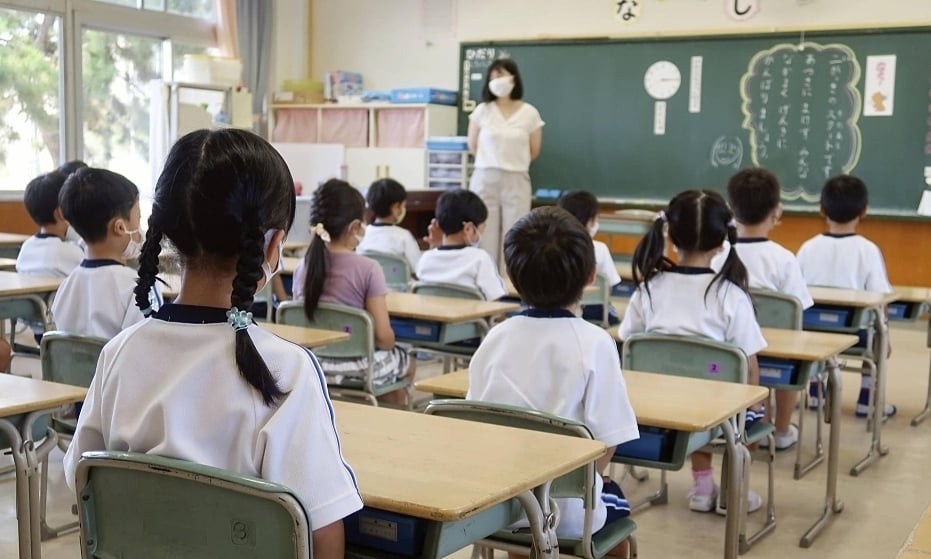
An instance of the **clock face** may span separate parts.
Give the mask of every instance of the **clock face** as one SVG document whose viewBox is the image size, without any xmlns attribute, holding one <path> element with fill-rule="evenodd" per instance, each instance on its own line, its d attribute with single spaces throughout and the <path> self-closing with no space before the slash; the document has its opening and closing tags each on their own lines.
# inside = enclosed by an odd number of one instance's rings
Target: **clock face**
<svg viewBox="0 0 931 559">
<path fill-rule="evenodd" d="M 655 99 L 660 100 L 670 99 L 678 90 L 681 84 L 681 74 L 677 66 L 671 62 L 667 61 L 659 61 L 652 64 L 647 70 L 644 77 L 644 86 L 648 94 Z"/>
</svg>

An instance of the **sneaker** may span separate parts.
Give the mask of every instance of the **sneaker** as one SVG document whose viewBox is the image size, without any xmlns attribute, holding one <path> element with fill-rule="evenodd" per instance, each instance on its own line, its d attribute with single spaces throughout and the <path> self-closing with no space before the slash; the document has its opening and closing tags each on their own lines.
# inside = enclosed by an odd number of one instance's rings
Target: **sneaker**
<svg viewBox="0 0 931 559">
<path fill-rule="evenodd" d="M 697 492 L 697 489 L 694 485 L 688 494 L 689 504 L 689 509 L 698 512 L 709 512 L 715 509 L 719 489 L 716 483 L 711 494 L 702 494 Z"/>
<path fill-rule="evenodd" d="M 783 433 L 776 432 L 774 435 L 775 441 L 775 449 L 778 451 L 786 450 L 794 446 L 799 441 L 799 431 L 797 426 L 791 423 L 787 432 Z M 759 444 L 760 448 L 769 448 L 768 437 L 761 440 Z"/>
<path fill-rule="evenodd" d="M 861 388 L 856 407 L 855 413 L 856 417 L 864 418 L 869 415 L 869 407 L 870 389 L 865 388 Z M 887 418 L 894 416 L 897 412 L 896 406 L 891 404 L 886 404 L 884 410 L 884 417 Z"/>
<path fill-rule="evenodd" d="M 749 491 L 747 506 L 747 512 L 751 513 L 755 512 L 761 508 L 763 503 L 762 497 L 758 493 L 751 489 Z M 716 503 L 715 512 L 720 515 L 726 516 L 727 512 L 726 504 L 718 498 Z"/>
</svg>

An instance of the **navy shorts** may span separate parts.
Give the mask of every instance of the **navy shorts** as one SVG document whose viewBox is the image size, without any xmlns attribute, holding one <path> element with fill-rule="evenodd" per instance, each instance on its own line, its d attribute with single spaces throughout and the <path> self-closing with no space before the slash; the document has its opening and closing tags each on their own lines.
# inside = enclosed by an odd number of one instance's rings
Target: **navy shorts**
<svg viewBox="0 0 931 559">
<path fill-rule="evenodd" d="M 605 481 L 601 497 L 606 506 L 607 510 L 606 525 L 616 520 L 630 516 L 631 512 L 629 503 L 619 485 L 613 481 Z"/>
</svg>

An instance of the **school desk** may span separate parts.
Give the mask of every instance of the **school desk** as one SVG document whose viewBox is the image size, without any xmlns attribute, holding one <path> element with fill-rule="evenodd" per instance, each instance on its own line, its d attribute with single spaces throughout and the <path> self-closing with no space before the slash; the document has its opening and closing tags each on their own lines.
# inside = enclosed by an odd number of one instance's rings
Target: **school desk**
<svg viewBox="0 0 931 559">
<path fill-rule="evenodd" d="M 769 328 L 762 328 L 762 332 L 768 346 L 760 352 L 759 356 L 798 362 L 799 372 L 796 383 L 778 387 L 793 390 L 807 390 L 807 377 L 823 362 L 827 362 L 828 380 L 828 399 L 832 404 L 829 409 L 830 417 L 826 419 L 830 424 L 828 451 L 828 471 L 826 479 L 825 504 L 821 515 L 800 540 L 800 547 L 809 547 L 836 513 L 843 512 L 843 503 L 837 498 L 837 481 L 839 468 L 840 420 L 841 374 L 836 355 L 857 343 L 858 338 L 852 335 Z M 795 469 L 796 480 L 823 461 L 825 451 L 818 439 L 815 458 L 806 465 L 801 465 L 801 449 L 797 450 Z M 617 328 L 612 328 L 612 333 L 616 340 L 620 341 Z"/>
<path fill-rule="evenodd" d="M 333 402 L 343 455 L 353 469 L 367 508 L 415 518 L 420 526 L 423 548 L 419 558 L 442 557 L 483 538 L 508 525 L 520 516 L 520 507 L 513 501 L 518 498 L 529 516 L 541 521 L 545 510 L 532 492 L 556 478 L 596 459 L 606 451 L 602 443 L 591 440 L 337 401 Z M 361 557 L 390 556 L 355 546 L 347 541 L 347 556 Z M 548 549 L 538 533 L 535 537 L 539 551 Z M 542 537 L 555 543 L 555 535 L 548 530 Z M 558 547 L 548 552 L 540 557 L 557 557 Z"/>
<path fill-rule="evenodd" d="M 16 259 L 12 258 L 0 258 L 0 271 L 15 271 Z"/>
<path fill-rule="evenodd" d="M 662 464 L 648 464 L 669 469 L 679 469 L 683 466 L 689 434 L 704 432 L 719 426 L 723 428 L 728 448 L 728 487 L 740 488 L 741 471 L 739 442 L 728 419 L 768 396 L 767 387 L 672 376 L 627 370 L 623 373 L 631 403 L 640 426 L 653 427 L 674 432 L 675 441 L 672 445 L 676 450 L 663 460 Z M 468 390 L 469 379 L 467 369 L 415 382 L 416 389 L 440 396 L 464 398 Z M 739 529 L 739 515 L 727 515 L 724 558 L 737 557 Z M 728 510 L 738 510 L 740 491 L 728 491 Z M 666 499 L 663 492 L 657 499 Z M 499 460 L 495 454 L 489 454 L 495 460 Z M 626 462 L 622 457 L 617 461 Z"/>
<path fill-rule="evenodd" d="M 25 275 L 7 271 L 0 271 L 0 321 L 19 317 L 22 310 L 20 302 L 24 300 L 30 300 L 38 310 L 42 317 L 48 317 L 48 312 L 46 301 L 47 297 L 58 289 L 62 279 L 58 278 Z M 0 336 L 4 331 L 5 325 L 0 324 Z"/>
<path fill-rule="evenodd" d="M 506 297 L 514 299 L 520 299 L 520 295 L 517 290 L 512 281 L 509 277 L 505 276 L 503 278 L 504 284 L 506 291 Z M 583 291 L 584 294 L 593 294 L 597 292 L 598 288 L 594 285 L 587 285 Z"/>
<path fill-rule="evenodd" d="M 931 350 L 931 288 L 921 287 L 893 286 L 896 296 L 896 301 L 907 303 L 913 305 L 918 309 L 923 308 L 927 309 L 928 315 L 927 338 L 927 346 Z M 929 371 L 928 394 L 926 399 L 926 403 L 922 411 L 911 421 L 911 425 L 916 426 L 922 423 L 931 413 L 931 364 L 929 364 Z M 914 318 L 918 318 L 921 310 L 916 310 Z"/>
<path fill-rule="evenodd" d="M 298 257 L 294 257 L 285 256 L 283 259 L 283 265 L 282 274 L 287 275 L 293 275 L 295 272 L 298 265 L 304 258 Z"/>
<path fill-rule="evenodd" d="M 259 324 L 261 328 L 270 332 L 286 340 L 308 349 L 313 349 L 349 340 L 351 335 L 346 332 L 280 324 L 267 322 Z"/>
<path fill-rule="evenodd" d="M 897 299 L 896 293 L 886 293 L 822 287 L 809 287 L 809 292 L 816 305 L 828 305 L 855 309 L 872 313 L 876 338 L 876 347 L 887 348 L 889 341 L 889 333 L 885 313 L 885 305 Z M 851 475 L 857 476 L 879 459 L 887 455 L 890 450 L 882 445 L 882 431 L 884 423 L 885 391 L 887 376 L 887 352 L 883 349 L 875 354 L 876 368 L 876 375 L 874 391 L 874 412 L 869 420 L 869 427 L 872 432 L 870 448 L 866 456 L 851 469 Z"/>
<path fill-rule="evenodd" d="M 30 237 L 28 235 L 0 232 L 0 247 L 9 248 L 18 248 Z"/>
<path fill-rule="evenodd" d="M 283 253 L 289 256 L 293 256 L 298 257 L 302 256 L 304 252 L 308 246 L 308 243 L 303 242 L 289 241 L 285 241 L 282 246 Z"/>
<path fill-rule="evenodd" d="M 0 430 L 10 443 L 16 473 L 15 490 L 20 559 L 41 559 L 40 512 L 40 490 L 39 453 L 33 438 L 33 427 L 37 419 L 54 411 L 62 405 L 83 401 L 86 394 L 85 388 L 25 378 L 7 374 L 0 374 Z M 41 446 L 47 448 L 56 444 L 56 435 L 51 434 Z"/>
<path fill-rule="evenodd" d="M 389 292 L 387 296 L 387 305 L 396 337 L 400 340 L 413 343 L 449 344 L 483 335 L 482 329 L 476 327 L 476 321 L 485 321 L 492 317 L 520 310 L 520 305 L 515 303 L 475 300 L 407 293 Z"/>
<path fill-rule="evenodd" d="M 923 514 L 897 556 L 897 559 L 926 559 L 931 558 L 931 505 L 923 512 Z"/>
</svg>

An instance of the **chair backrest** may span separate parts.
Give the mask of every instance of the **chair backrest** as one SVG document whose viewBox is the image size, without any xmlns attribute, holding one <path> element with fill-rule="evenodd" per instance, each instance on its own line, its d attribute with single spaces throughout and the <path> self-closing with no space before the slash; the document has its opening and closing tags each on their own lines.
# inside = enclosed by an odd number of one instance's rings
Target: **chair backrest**
<svg viewBox="0 0 931 559">
<path fill-rule="evenodd" d="M 366 251 L 361 253 L 364 256 L 372 259 L 379 263 L 384 273 L 387 285 L 390 290 L 401 292 L 408 292 L 412 275 L 409 264 L 406 259 L 398 256 L 374 251 Z"/>
<path fill-rule="evenodd" d="M 44 333 L 40 346 L 40 357 L 43 380 L 88 388 L 94 376 L 100 354 L 107 340 L 102 338 L 78 335 L 59 331 L 53 331 Z"/>
<path fill-rule="evenodd" d="M 472 288 L 453 284 L 434 282 L 416 282 L 412 288 L 412 292 L 417 294 L 448 297 L 479 300 L 486 300 L 481 291 L 476 288 Z"/>
<path fill-rule="evenodd" d="M 803 315 L 803 309 L 800 301 L 795 297 L 791 295 L 768 290 L 752 289 L 751 294 L 756 311 L 758 324 L 762 327 L 767 327 L 798 330 L 802 329 Z"/>
<path fill-rule="evenodd" d="M 314 354 L 323 357 L 340 359 L 345 358 L 368 358 L 371 366 L 374 355 L 374 327 L 371 317 L 365 310 L 333 303 L 319 303 L 312 321 L 307 319 L 303 306 L 303 301 L 290 301 L 281 304 L 278 309 L 278 323 L 346 332 L 350 334 L 350 340 L 315 349 Z"/>
<path fill-rule="evenodd" d="M 78 498 L 84 557 L 159 557 L 213 559 L 256 557 L 311 559 L 311 529 L 306 512 L 299 498 L 286 487 L 258 479 L 190 462 L 152 455 L 122 452 L 87 452 L 77 466 L 76 487 Z"/>
<path fill-rule="evenodd" d="M 18 296 L 14 299 L 7 299 L 0 301 L 0 320 L 7 319 L 21 319 L 28 322 L 35 323 L 41 323 L 45 325 L 47 329 L 50 329 L 50 323 L 48 313 L 48 306 L 44 300 L 39 295 L 25 295 Z"/>
<path fill-rule="evenodd" d="M 425 413 L 458 419 L 485 423 L 562 435 L 592 439 L 592 434 L 583 423 L 558 416 L 522 407 L 486 402 L 458 399 L 432 400 L 425 409 Z M 594 510 L 594 479 L 595 471 L 593 462 L 552 481 L 550 495 L 555 498 L 579 498 L 583 499 L 587 515 Z"/>
<path fill-rule="evenodd" d="M 583 293 L 580 303 L 582 305 L 602 305 L 602 314 L 600 322 L 602 326 L 606 327 L 609 325 L 608 320 L 608 308 L 610 293 L 610 288 L 605 277 L 599 274 L 595 276 L 594 284 L 595 289 L 586 289 Z"/>
<path fill-rule="evenodd" d="M 637 334 L 624 341 L 622 353 L 623 368 L 634 370 L 660 373 L 669 375 L 743 383 L 747 383 L 748 369 L 748 360 L 746 354 L 739 348 L 733 345 L 703 338 L 657 334 Z"/>
</svg>

